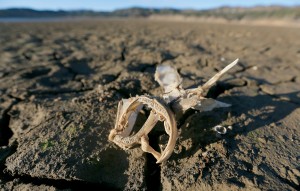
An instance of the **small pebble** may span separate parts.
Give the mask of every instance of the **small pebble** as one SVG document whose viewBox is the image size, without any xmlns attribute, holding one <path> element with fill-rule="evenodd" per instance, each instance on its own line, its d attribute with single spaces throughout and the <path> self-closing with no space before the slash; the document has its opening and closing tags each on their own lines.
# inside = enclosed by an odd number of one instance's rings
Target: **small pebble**
<svg viewBox="0 0 300 191">
<path fill-rule="evenodd" d="M 97 88 L 97 92 L 101 94 L 104 92 L 104 89 L 102 85 L 98 85 Z"/>
<path fill-rule="evenodd" d="M 257 70 L 259 68 L 257 66 L 253 66 L 252 68 L 253 70 Z"/>
<path fill-rule="evenodd" d="M 34 101 L 36 97 L 34 96 L 36 95 L 31 95 L 29 98 L 30 101 Z"/>
<path fill-rule="evenodd" d="M 72 103 L 77 103 L 75 102 L 79 99 L 78 98 L 74 98 L 70 101 L 72 101 Z"/>
<path fill-rule="evenodd" d="M 213 128 L 218 134 L 226 134 L 227 130 L 226 128 L 220 125 L 218 125 Z"/>
<path fill-rule="evenodd" d="M 61 97 L 57 97 L 59 98 L 55 98 L 54 101 L 55 102 L 62 100 L 61 99 Z"/>
</svg>

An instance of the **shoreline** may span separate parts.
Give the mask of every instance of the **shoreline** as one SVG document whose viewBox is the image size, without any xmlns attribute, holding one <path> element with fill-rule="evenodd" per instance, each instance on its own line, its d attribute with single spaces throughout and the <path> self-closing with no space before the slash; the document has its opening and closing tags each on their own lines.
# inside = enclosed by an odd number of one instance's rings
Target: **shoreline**
<svg viewBox="0 0 300 191">
<path fill-rule="evenodd" d="M 213 23 L 226 24 L 243 25 L 264 26 L 288 27 L 299 28 L 300 26 L 300 21 L 293 20 L 289 19 L 257 19 L 253 20 L 249 19 L 235 20 L 228 20 L 223 18 L 205 17 L 192 17 L 194 16 L 188 17 L 179 15 L 175 16 L 165 16 L 153 15 L 148 18 L 149 20 L 162 21 L 167 21 L 174 22 L 178 21 L 185 22 L 196 22 Z"/>
<path fill-rule="evenodd" d="M 10 18 L 0 18 L 0 24 L 3 23 L 35 23 L 46 22 L 44 23 L 53 22 L 75 22 L 86 21 L 109 20 L 136 20 L 155 21 L 182 22 L 187 23 L 196 22 L 218 24 L 240 25 L 265 26 L 285 27 L 300 28 L 300 21 L 289 19 L 257 19 L 253 20 L 249 19 L 235 20 L 227 20 L 223 18 L 205 17 L 198 17 L 190 16 L 190 17 L 178 15 L 163 16 L 157 15 L 153 15 L 145 18 L 131 17 L 62 17 L 28 18 L 16 18 L 18 17 Z"/>
</svg>

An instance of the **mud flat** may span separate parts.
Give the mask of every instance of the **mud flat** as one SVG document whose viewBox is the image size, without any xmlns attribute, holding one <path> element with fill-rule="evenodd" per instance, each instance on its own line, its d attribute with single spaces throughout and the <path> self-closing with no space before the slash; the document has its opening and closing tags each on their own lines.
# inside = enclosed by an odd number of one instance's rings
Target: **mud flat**
<svg viewBox="0 0 300 191">
<path fill-rule="evenodd" d="M 137 20 L 94 20 L 90 21 L 40 23 L 2 23 L 0 37 L 0 184 L 1 190 L 29 189 L 34 190 L 77 190 L 81 188 L 92 188 L 116 190 L 220 190 L 299 190 L 300 176 L 300 35 L 298 28 L 215 24 L 196 22 L 173 22 Z M 139 147 L 124 151 L 107 140 L 109 131 L 113 128 L 118 101 L 122 98 L 145 94 L 158 95 L 163 92 L 154 80 L 155 68 L 157 64 L 168 63 L 177 67 L 184 79 L 183 87 L 202 84 L 214 74 L 236 58 L 240 58 L 239 64 L 207 93 L 207 96 L 233 105 L 229 108 L 200 113 L 191 111 L 179 127 L 180 133 L 174 153 L 167 162 L 156 166 L 153 156 L 143 153 Z M 232 126 L 232 130 L 218 137 L 212 129 L 215 125 Z M 166 136 L 155 130 L 152 135 L 154 145 Z"/>
</svg>

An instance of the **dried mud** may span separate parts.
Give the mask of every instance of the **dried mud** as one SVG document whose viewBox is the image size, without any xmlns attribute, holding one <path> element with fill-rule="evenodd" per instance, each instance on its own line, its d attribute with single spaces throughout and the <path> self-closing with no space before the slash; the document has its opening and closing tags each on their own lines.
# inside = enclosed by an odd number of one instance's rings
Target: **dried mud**
<svg viewBox="0 0 300 191">
<path fill-rule="evenodd" d="M 0 190 L 76 190 L 94 188 L 110 190 L 299 190 L 300 176 L 300 47 L 300 34 L 297 28 L 194 23 L 135 20 L 95 20 L 91 21 L 44 23 L 0 23 L 0 166 Z M 228 73 L 208 92 L 207 96 L 232 104 L 232 107 L 201 113 L 190 111 L 184 115 L 178 126 L 180 132 L 174 153 L 167 162 L 157 165 L 153 156 L 143 153 L 139 147 L 124 151 L 107 140 L 109 131 L 113 128 L 118 100 L 141 94 L 161 95 L 162 90 L 154 80 L 155 66 L 162 63 L 169 63 L 175 66 L 184 79 L 183 87 L 194 87 L 203 83 L 214 74 L 236 58 L 240 58 L 239 64 Z M 159 143 L 165 141 L 165 134 L 158 130 L 150 133 L 150 143 L 157 149 Z M 212 129 L 216 125 L 233 126 L 226 134 L 218 137 Z"/>
</svg>

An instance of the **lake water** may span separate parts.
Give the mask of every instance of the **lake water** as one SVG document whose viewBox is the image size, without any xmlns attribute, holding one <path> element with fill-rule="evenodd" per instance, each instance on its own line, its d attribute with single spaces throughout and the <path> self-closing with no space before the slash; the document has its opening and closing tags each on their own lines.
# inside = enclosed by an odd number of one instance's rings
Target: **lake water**
<svg viewBox="0 0 300 191">
<path fill-rule="evenodd" d="M 35 22 L 54 22 L 71 21 L 78 21 L 86 19 L 89 19 L 87 18 L 76 18 L 68 17 L 58 18 L 60 17 L 52 18 L 54 17 L 50 18 L 51 17 L 47 18 L 0 18 L 0 23 L 18 23 Z"/>
<path fill-rule="evenodd" d="M 66 18 L 0 18 L 0 22 L 8 23 L 15 22 L 55 22 L 59 21 L 66 20 Z"/>
<path fill-rule="evenodd" d="M 127 18 L 111 17 L 57 17 L 39 18 L 1 18 L 0 16 L 0 23 L 24 23 L 41 22 L 57 22 L 74 21 L 72 22 L 80 21 L 103 20 L 103 19 L 108 20 L 106 19 L 113 20 L 122 20 Z"/>
</svg>

